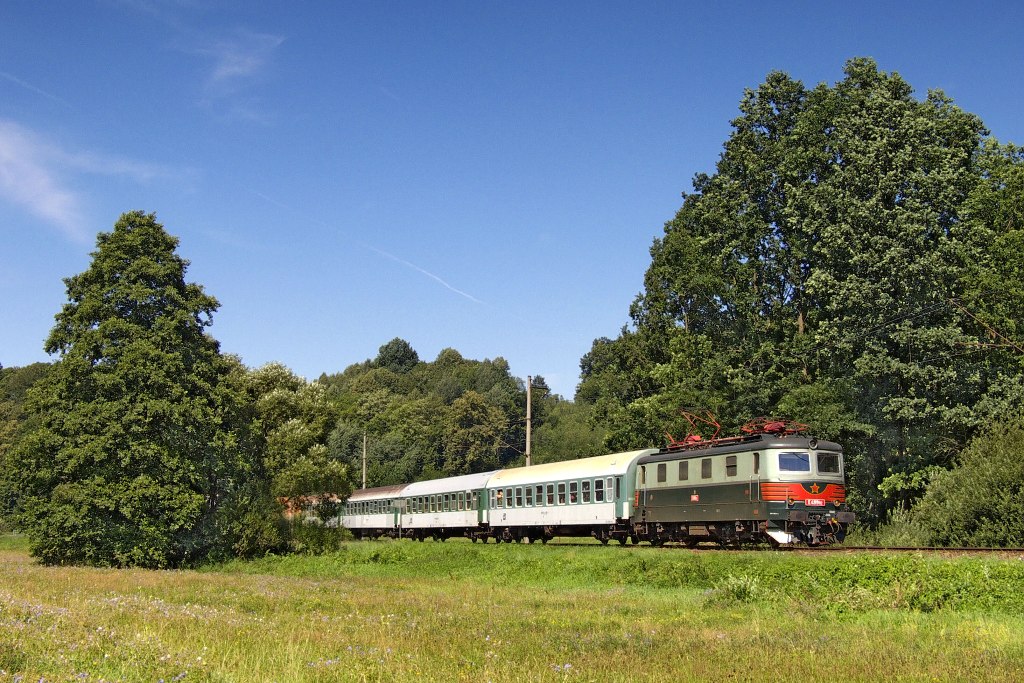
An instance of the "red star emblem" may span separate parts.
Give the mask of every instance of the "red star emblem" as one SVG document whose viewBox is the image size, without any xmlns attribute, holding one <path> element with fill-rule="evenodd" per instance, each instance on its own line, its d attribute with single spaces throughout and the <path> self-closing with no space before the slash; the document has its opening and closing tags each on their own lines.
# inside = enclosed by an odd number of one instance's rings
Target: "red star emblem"
<svg viewBox="0 0 1024 683">
<path fill-rule="evenodd" d="M 811 486 L 810 490 L 812 494 L 818 494 L 820 490 L 820 488 L 816 483 Z"/>
</svg>

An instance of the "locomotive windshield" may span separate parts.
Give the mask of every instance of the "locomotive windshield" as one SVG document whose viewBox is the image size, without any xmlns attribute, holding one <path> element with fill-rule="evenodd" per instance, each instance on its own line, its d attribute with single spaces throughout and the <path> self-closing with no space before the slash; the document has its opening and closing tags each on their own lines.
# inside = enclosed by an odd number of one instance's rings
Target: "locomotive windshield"
<svg viewBox="0 0 1024 683">
<path fill-rule="evenodd" d="M 810 457 L 808 452 L 781 452 L 779 455 L 779 470 L 787 472 L 810 472 Z"/>
<path fill-rule="evenodd" d="M 819 474 L 840 474 L 840 459 L 838 453 L 820 452 L 816 454 L 817 460 L 817 470 Z"/>
</svg>

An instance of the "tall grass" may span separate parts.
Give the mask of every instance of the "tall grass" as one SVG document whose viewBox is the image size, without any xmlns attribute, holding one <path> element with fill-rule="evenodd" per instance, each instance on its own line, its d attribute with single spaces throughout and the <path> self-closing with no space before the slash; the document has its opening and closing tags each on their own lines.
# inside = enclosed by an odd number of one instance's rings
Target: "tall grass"
<svg viewBox="0 0 1024 683">
<path fill-rule="evenodd" d="M 24 549 L 0 542 L 0 681 L 259 681 L 464 681 L 909 680 L 1020 680 L 1024 675 L 1024 611 L 1015 589 L 1024 578 L 1024 562 L 1017 560 L 955 560 L 851 554 L 806 557 L 793 554 L 589 547 L 498 546 L 463 543 L 378 542 L 345 544 L 337 553 L 318 557 L 283 557 L 211 567 L 199 572 L 43 568 L 31 561 Z"/>
</svg>

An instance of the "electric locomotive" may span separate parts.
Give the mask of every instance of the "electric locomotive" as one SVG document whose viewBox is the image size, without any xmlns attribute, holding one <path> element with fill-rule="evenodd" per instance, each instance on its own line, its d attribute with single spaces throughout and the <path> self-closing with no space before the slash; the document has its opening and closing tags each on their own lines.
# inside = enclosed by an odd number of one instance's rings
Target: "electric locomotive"
<svg viewBox="0 0 1024 683">
<path fill-rule="evenodd" d="M 766 420 L 746 425 L 743 436 L 709 440 L 693 439 L 674 443 L 659 452 L 639 458 L 631 524 L 634 542 L 645 540 L 655 545 L 676 541 L 693 547 L 704 540 L 727 545 L 765 541 L 777 546 L 799 543 L 818 545 L 841 541 L 855 517 L 847 505 L 841 445 L 803 435 L 803 425 Z"/>
</svg>

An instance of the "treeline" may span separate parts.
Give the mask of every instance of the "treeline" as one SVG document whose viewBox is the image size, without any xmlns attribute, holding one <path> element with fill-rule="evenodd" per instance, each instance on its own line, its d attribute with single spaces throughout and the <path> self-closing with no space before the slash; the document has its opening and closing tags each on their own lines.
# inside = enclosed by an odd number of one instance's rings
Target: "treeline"
<svg viewBox="0 0 1024 683">
<path fill-rule="evenodd" d="M 1024 540 L 1021 517 L 1007 518 L 1021 498 L 1021 468 L 1005 456 L 987 494 L 972 476 L 946 475 L 963 464 L 976 467 L 1003 447 L 965 449 L 979 433 L 1002 444 L 1016 443 L 1024 394 L 1024 156 L 1019 148 L 994 141 L 978 117 L 960 109 L 938 91 L 919 101 L 899 74 L 881 72 L 870 59 L 848 61 L 842 82 L 810 88 L 782 73 L 772 73 L 760 87 L 746 92 L 714 173 L 698 175 L 682 206 L 653 245 L 644 288 L 630 310 L 632 325 L 614 339 L 598 339 L 582 362 L 583 378 L 576 399 L 594 404 L 614 449 L 648 445 L 666 431 L 686 432 L 679 407 L 708 408 L 733 429 L 753 415 L 785 416 L 810 424 L 815 434 L 841 442 L 846 450 L 852 502 L 862 520 L 872 526 L 896 516 L 934 541 L 945 538 L 936 531 L 950 520 L 936 500 L 951 504 L 955 481 L 974 481 L 971 495 L 981 495 L 968 513 L 1015 530 L 985 537 Z M 907 513 L 926 490 L 922 513 Z"/>
<path fill-rule="evenodd" d="M 198 285 L 185 280 L 187 262 L 176 253 L 177 242 L 150 213 L 124 213 L 111 233 L 100 233 L 89 269 L 65 280 L 68 296 L 44 348 L 59 359 L 22 368 L 0 368 L 0 509 L 3 525 L 27 532 L 34 554 L 44 562 L 149 567 L 187 566 L 214 559 L 307 549 L 337 542 L 338 535 L 322 525 L 295 524 L 291 511 L 311 509 L 323 522 L 337 514 L 338 505 L 361 480 L 364 446 L 367 464 L 366 485 L 372 487 L 524 464 L 526 388 L 502 358 L 475 362 L 445 348 L 433 362 L 422 362 L 410 344 L 398 338 L 380 347 L 377 357 L 309 383 L 278 363 L 251 370 L 221 349 L 206 331 L 219 304 Z M 537 377 L 532 388 L 536 463 L 601 453 L 603 432 L 590 424 L 588 407 L 561 400 Z"/>
</svg>

